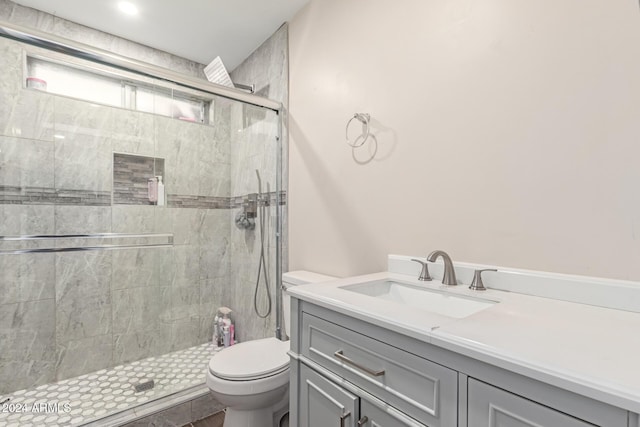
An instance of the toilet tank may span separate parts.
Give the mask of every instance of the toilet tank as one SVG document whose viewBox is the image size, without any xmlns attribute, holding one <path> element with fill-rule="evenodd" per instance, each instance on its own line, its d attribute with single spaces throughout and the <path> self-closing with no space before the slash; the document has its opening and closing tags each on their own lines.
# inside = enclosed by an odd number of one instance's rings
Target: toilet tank
<svg viewBox="0 0 640 427">
<path fill-rule="evenodd" d="M 290 301 L 290 297 L 287 291 L 289 287 L 306 284 L 317 283 L 336 279 L 337 277 L 301 270 L 284 273 L 282 277 L 282 282 L 284 290 L 283 295 L 283 314 L 285 326 L 285 332 L 288 336 L 290 329 L 291 312 Z"/>
</svg>

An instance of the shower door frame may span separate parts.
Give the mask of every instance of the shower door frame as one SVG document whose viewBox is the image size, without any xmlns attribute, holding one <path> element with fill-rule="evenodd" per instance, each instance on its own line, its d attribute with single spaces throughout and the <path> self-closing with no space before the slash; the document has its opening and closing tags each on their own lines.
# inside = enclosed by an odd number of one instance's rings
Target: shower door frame
<svg viewBox="0 0 640 427">
<path fill-rule="evenodd" d="M 24 27 L 0 20 L 0 36 L 70 56 L 109 66 L 124 72 L 131 72 L 144 76 L 162 80 L 185 88 L 192 89 L 273 111 L 277 114 L 278 142 L 276 185 L 276 191 L 278 198 L 276 205 L 276 279 L 275 283 L 276 311 L 276 338 L 282 339 L 282 324 L 283 320 L 282 305 L 282 278 L 283 254 L 282 245 L 283 231 L 282 222 L 284 217 L 283 212 L 285 206 L 280 200 L 279 196 L 283 191 L 283 161 L 284 155 L 282 143 L 284 108 L 281 102 L 203 80 L 181 74 L 171 70 L 101 49 L 30 28 Z"/>
</svg>

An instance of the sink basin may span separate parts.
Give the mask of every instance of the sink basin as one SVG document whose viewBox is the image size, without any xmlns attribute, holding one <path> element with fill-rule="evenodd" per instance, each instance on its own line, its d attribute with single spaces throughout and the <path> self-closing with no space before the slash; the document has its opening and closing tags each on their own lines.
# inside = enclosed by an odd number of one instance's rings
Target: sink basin
<svg viewBox="0 0 640 427">
<path fill-rule="evenodd" d="M 434 290 L 395 281 L 381 280 L 340 287 L 345 290 L 401 304 L 434 313 L 454 318 L 463 318 L 492 306 L 496 301 L 458 295 L 443 291 Z"/>
</svg>

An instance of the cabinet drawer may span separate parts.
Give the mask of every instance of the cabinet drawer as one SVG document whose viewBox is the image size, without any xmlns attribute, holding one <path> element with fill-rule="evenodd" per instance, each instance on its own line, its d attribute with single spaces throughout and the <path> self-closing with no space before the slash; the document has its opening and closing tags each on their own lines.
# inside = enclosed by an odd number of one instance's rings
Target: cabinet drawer
<svg viewBox="0 0 640 427">
<path fill-rule="evenodd" d="M 457 425 L 457 372 L 354 331 L 323 320 L 307 313 L 302 314 L 302 355 L 351 382 L 412 417 L 431 426 L 447 426 Z"/>
<path fill-rule="evenodd" d="M 468 385 L 468 427 L 484 427 L 488 426 L 498 427 L 593 427 L 593 425 L 519 396 L 470 378 Z"/>
</svg>

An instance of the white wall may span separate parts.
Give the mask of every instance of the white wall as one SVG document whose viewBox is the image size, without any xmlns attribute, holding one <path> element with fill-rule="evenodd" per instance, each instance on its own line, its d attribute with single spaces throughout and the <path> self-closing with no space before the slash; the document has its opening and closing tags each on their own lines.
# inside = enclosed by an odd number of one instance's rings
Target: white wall
<svg viewBox="0 0 640 427">
<path fill-rule="evenodd" d="M 306 269 L 344 276 L 385 270 L 387 253 L 423 255 L 436 248 L 448 251 L 454 260 L 640 281 L 640 12 L 637 0 L 446 0 L 313 0 L 290 23 L 290 269 Z M 368 164 L 371 145 L 353 152 L 344 142 L 345 124 L 355 111 L 372 114 L 378 150 Z"/>
</svg>

